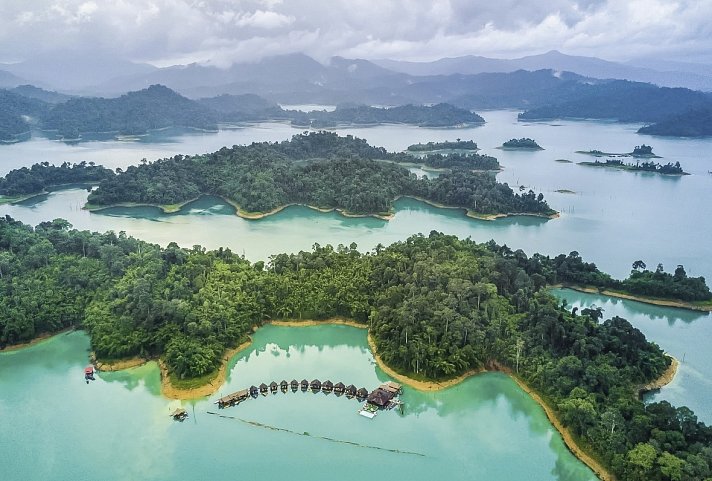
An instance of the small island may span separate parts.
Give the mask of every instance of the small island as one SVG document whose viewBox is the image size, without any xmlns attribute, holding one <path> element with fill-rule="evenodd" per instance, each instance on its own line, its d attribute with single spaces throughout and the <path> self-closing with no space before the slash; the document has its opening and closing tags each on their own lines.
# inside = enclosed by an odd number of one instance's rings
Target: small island
<svg viewBox="0 0 712 481">
<path fill-rule="evenodd" d="M 521 138 L 519 139 L 511 139 L 503 143 L 499 148 L 503 150 L 544 150 L 537 142 L 532 139 L 528 138 Z"/>
<path fill-rule="evenodd" d="M 596 149 L 585 151 L 578 150 L 574 153 L 589 155 L 596 157 L 625 157 L 648 158 L 663 158 L 654 154 L 652 146 L 643 144 L 639 146 L 635 146 L 632 152 L 624 153 L 618 153 L 606 152 Z"/>
<path fill-rule="evenodd" d="M 458 138 L 454 141 L 433 142 L 413 144 L 407 147 L 407 152 L 433 152 L 443 150 L 460 150 L 475 151 L 479 150 L 477 143 L 471 140 L 462 140 Z"/>
<path fill-rule="evenodd" d="M 690 175 L 686 172 L 684 172 L 679 162 L 669 163 L 662 165 L 653 161 L 630 163 L 625 163 L 620 159 L 616 158 L 614 159 L 607 159 L 603 162 L 599 161 L 598 159 L 593 162 L 580 162 L 579 165 L 594 167 L 602 167 L 613 168 L 621 170 L 643 172 L 649 172 L 667 175 Z"/>
</svg>

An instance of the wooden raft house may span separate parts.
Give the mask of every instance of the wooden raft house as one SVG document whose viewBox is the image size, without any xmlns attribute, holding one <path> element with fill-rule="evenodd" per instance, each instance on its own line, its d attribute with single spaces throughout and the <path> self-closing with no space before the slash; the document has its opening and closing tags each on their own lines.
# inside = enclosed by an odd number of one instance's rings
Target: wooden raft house
<svg viewBox="0 0 712 481">
<path fill-rule="evenodd" d="M 260 393 L 265 396 L 267 395 L 269 387 L 264 383 L 261 383 L 259 387 Z"/>
<path fill-rule="evenodd" d="M 273 380 L 270 384 L 270 390 L 272 394 L 276 393 L 278 389 L 278 384 L 274 381 Z"/>
<path fill-rule="evenodd" d="M 402 389 L 400 384 L 389 381 L 381 385 L 369 394 L 366 400 L 368 404 L 374 405 L 381 409 L 394 407 L 398 403 L 393 400 L 400 394 Z"/>
<path fill-rule="evenodd" d="M 320 381 L 317 379 L 313 379 L 310 385 L 311 390 L 314 392 L 320 391 L 322 386 Z"/>
<path fill-rule="evenodd" d="M 284 393 L 286 393 L 289 387 L 289 383 L 285 380 L 282 380 L 280 383 L 280 390 Z"/>
<path fill-rule="evenodd" d="M 233 406 L 240 403 L 246 399 L 250 396 L 250 392 L 248 389 L 244 389 L 220 398 L 214 403 L 220 407 L 218 408 L 223 408 L 227 406 Z"/>
<path fill-rule="evenodd" d="M 293 379 L 290 384 L 291 389 L 294 393 L 295 392 L 299 389 L 299 382 L 295 379 Z"/>
<path fill-rule="evenodd" d="M 345 390 L 345 386 L 342 382 L 338 382 L 338 383 L 334 385 L 333 391 L 335 395 L 340 396 L 345 393 L 344 392 Z"/>
<path fill-rule="evenodd" d="M 346 386 L 345 393 L 348 399 L 355 397 L 357 392 L 357 388 L 352 384 L 347 387 Z"/>
<path fill-rule="evenodd" d="M 330 380 L 326 380 L 323 384 L 322 382 L 322 392 L 326 394 L 328 394 L 332 392 L 333 390 L 333 384 Z"/>
<path fill-rule="evenodd" d="M 307 391 L 309 387 L 309 382 L 305 379 L 303 379 L 300 384 L 301 390 L 303 391 Z"/>
</svg>

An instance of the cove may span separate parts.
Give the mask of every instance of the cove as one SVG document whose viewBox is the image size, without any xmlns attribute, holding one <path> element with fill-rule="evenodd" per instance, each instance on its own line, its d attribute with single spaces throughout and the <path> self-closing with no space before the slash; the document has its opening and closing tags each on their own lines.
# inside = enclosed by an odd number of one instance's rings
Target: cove
<svg viewBox="0 0 712 481">
<path fill-rule="evenodd" d="M 584 308 L 594 306 L 604 308 L 604 320 L 614 316 L 624 317 L 650 340 L 655 342 L 664 350 L 678 359 L 681 363 L 674 380 L 658 392 L 647 395 L 645 400 L 654 401 L 667 400 L 674 406 L 687 406 L 693 410 L 699 419 L 707 423 L 712 422 L 712 380 L 710 376 L 710 366 L 712 366 L 712 353 L 709 348 L 709 332 L 712 315 L 683 309 L 663 307 L 601 295 L 584 293 L 567 289 L 553 289 L 552 293 L 561 299 L 566 299 L 570 307 Z"/>
<path fill-rule="evenodd" d="M 318 377 L 372 388 L 388 378 L 376 365 L 367 345 L 365 330 L 342 326 L 305 327 L 264 326 L 254 334 L 253 344 L 230 360 L 227 380 L 220 392 L 206 399 L 184 404 L 191 417 L 183 423 L 175 423 L 167 414 L 181 403 L 161 397 L 159 373 L 155 362 L 121 372 L 101 373 L 97 381 L 86 386 L 81 370 L 87 361 L 89 341 L 83 332 L 65 333 L 29 348 L 0 354 L 0 414 L 4 421 L 1 460 L 6 479 L 177 479 L 230 478 L 246 474 L 271 479 L 286 475 L 294 479 L 348 479 L 381 476 L 385 467 L 399 479 L 429 480 L 436 476 L 466 480 L 595 480 L 594 474 L 568 451 L 540 407 L 507 376 L 495 373 L 481 374 L 447 390 L 423 393 L 406 388 L 403 397 L 407 405 L 404 416 L 391 410 L 369 421 L 357 415 L 358 402 L 329 395 L 291 392 L 248 401 L 239 406 L 218 411 L 213 402 L 219 395 L 262 382 Z M 280 430 L 207 414 L 211 411 Z"/>
</svg>

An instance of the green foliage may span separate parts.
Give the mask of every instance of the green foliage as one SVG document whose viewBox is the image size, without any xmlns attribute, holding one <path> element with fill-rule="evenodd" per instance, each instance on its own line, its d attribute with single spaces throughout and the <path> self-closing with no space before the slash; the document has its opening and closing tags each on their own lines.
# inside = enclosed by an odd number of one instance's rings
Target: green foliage
<svg viewBox="0 0 712 481">
<path fill-rule="evenodd" d="M 407 147 L 407 151 L 412 152 L 430 152 L 438 150 L 471 150 L 475 151 L 478 150 L 477 143 L 472 140 L 462 140 L 458 139 L 454 141 L 432 142 L 413 144 Z"/>
<path fill-rule="evenodd" d="M 559 277 L 607 282 L 611 279 L 573 253 L 556 257 L 532 256 L 491 243 L 481 244 L 433 232 L 428 236 L 416 235 L 388 247 L 378 246 L 370 253 L 360 253 L 355 246 L 314 246 L 311 252 L 273 255 L 268 262 L 250 263 L 226 249 L 207 251 L 199 246 L 189 250 L 171 244 L 165 249 L 113 233 L 99 234 L 72 230 L 67 221 L 57 220 L 31 228 L 6 217 L 0 223 L 0 345 L 28 340 L 42 332 L 54 332 L 67 326 L 81 326 L 90 334 L 92 347 L 100 358 L 117 358 L 134 355 L 162 358 L 174 378 L 185 382 L 211 376 L 227 348 L 243 342 L 254 327 L 267 319 L 348 317 L 367 324 L 383 360 L 398 371 L 426 378 L 447 378 L 494 362 L 513 371 L 547 399 L 565 424 L 621 479 L 694 480 L 711 476 L 712 429 L 699 422 L 689 408 L 674 408 L 665 401 L 646 405 L 632 395 L 638 386 L 659 377 L 670 364 L 661 349 L 625 320 L 617 317 L 600 322 L 601 312 L 592 308 L 572 313 L 544 290 L 546 282 Z M 674 275 L 679 279 L 686 278 L 682 267 Z"/>
<path fill-rule="evenodd" d="M 503 143 L 502 147 L 508 149 L 540 150 L 543 149 L 533 139 L 527 138 L 521 138 L 519 139 L 511 139 Z"/>
<path fill-rule="evenodd" d="M 712 106 L 707 106 L 702 108 L 696 107 L 686 112 L 673 115 L 662 119 L 654 124 L 642 127 L 638 131 L 639 133 L 664 136 L 699 137 L 712 136 Z"/>
<path fill-rule="evenodd" d="M 364 140 L 350 136 L 341 137 L 334 133 L 314 132 L 294 136 L 291 140 L 278 143 L 259 143 L 222 149 L 211 154 L 189 157 L 179 156 L 128 168 L 125 172 L 103 182 L 88 198 L 93 205 L 109 205 L 124 202 L 146 203 L 164 205 L 184 202 L 205 193 L 225 197 L 249 212 L 266 212 L 290 203 L 300 203 L 326 208 L 340 208 L 352 213 L 365 214 L 383 213 L 391 210 L 393 200 L 400 195 L 410 195 L 452 206 L 464 207 L 483 214 L 512 213 L 553 213 L 541 194 L 516 194 L 505 184 L 499 184 L 492 176 L 464 171 L 447 173 L 436 179 L 419 179 L 406 169 L 391 162 L 380 162 L 374 159 L 401 160 L 406 154 L 391 154 L 384 149 L 371 146 Z M 467 158 L 456 157 L 451 162 L 473 163 L 470 167 L 491 166 L 496 159 L 483 157 Z M 450 162 L 447 158 L 433 157 L 433 161 Z"/>
<path fill-rule="evenodd" d="M 129 93 L 117 98 L 74 98 L 53 107 L 42 119 L 43 128 L 57 131 L 66 138 L 77 138 L 78 134 L 92 132 L 117 132 L 123 134 L 143 134 L 149 130 L 170 127 L 190 127 L 213 130 L 217 129 L 217 116 L 209 109 L 161 85 L 153 85 L 146 89 Z"/>
<path fill-rule="evenodd" d="M 113 171 L 101 166 L 97 166 L 92 162 L 83 162 L 71 165 L 66 162 L 58 167 L 44 162 L 36 164 L 29 168 L 24 167 L 10 171 L 4 178 L 0 178 L 0 195 L 14 196 L 35 194 L 45 191 L 48 187 L 65 184 L 80 183 L 97 183 L 114 175 Z"/>
</svg>

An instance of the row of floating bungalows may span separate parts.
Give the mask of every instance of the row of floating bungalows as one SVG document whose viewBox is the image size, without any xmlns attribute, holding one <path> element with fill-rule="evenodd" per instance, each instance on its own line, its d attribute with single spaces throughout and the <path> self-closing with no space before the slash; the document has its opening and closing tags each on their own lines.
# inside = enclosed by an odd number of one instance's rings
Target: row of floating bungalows
<svg viewBox="0 0 712 481">
<path fill-rule="evenodd" d="M 255 398 L 259 395 L 275 394 L 280 390 L 284 393 L 289 391 L 296 392 L 299 390 L 305 392 L 310 390 L 315 393 L 320 391 L 326 394 L 333 393 L 338 396 L 344 395 L 348 398 L 356 397 L 359 400 L 364 400 L 368 397 L 369 393 L 365 388 L 357 388 L 353 385 L 346 386 L 341 382 L 334 384 L 328 380 L 322 382 L 316 378 L 310 382 L 304 379 L 300 382 L 295 379 L 288 383 L 285 379 L 278 383 L 274 381 L 268 385 L 263 383 L 258 386 L 252 385 L 249 389 L 245 389 L 220 398 L 215 403 L 220 407 L 234 406 L 245 400 L 249 397 Z"/>
</svg>

